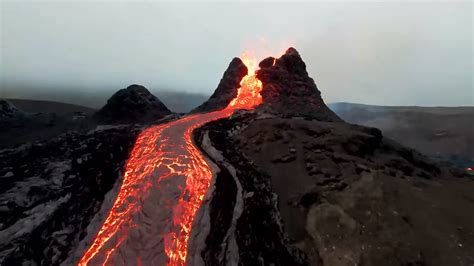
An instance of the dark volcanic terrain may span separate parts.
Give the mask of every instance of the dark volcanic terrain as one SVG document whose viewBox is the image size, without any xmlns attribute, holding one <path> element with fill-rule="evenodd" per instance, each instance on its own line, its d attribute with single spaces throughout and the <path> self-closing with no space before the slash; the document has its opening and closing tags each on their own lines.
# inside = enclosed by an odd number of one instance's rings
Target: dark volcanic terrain
<svg viewBox="0 0 474 266">
<path fill-rule="evenodd" d="M 211 254 L 219 254 L 233 245 L 223 232 L 232 232 L 237 242 L 240 262 L 249 266 L 258 259 L 262 265 L 296 265 L 300 264 L 319 265 L 472 265 L 474 250 L 474 183 L 461 169 L 441 166 L 431 159 L 384 136 L 381 131 L 375 128 L 347 124 L 327 109 L 319 96 L 319 91 L 305 94 L 309 102 L 319 103 L 300 109 L 296 103 L 302 103 L 293 91 L 301 87 L 307 75 L 299 55 L 292 60 L 284 64 L 272 63 L 272 67 L 280 66 L 279 72 L 293 82 L 264 87 L 262 94 L 270 93 L 274 100 L 265 102 L 254 111 L 240 112 L 230 118 L 212 122 L 196 131 L 196 141 L 221 170 L 217 175 L 214 196 L 210 204 L 211 232 L 208 238 L 207 264 L 213 265 L 230 263 L 226 257 L 213 262 Z M 308 81 L 307 86 L 317 90 Z M 291 56 L 295 51 L 289 50 Z"/>
<path fill-rule="evenodd" d="M 236 167 L 238 180 L 243 184 L 248 184 L 249 180 L 265 180 L 265 190 L 260 186 L 243 186 L 244 204 L 255 204 L 253 200 L 261 201 L 261 193 L 275 195 L 269 199 L 277 200 L 285 231 L 291 246 L 299 248 L 307 254 L 309 264 L 314 265 L 433 265 L 469 265 L 473 263 L 474 241 L 474 199 L 472 195 L 474 184 L 471 180 L 461 177 L 463 173 L 455 169 L 440 168 L 432 161 L 417 152 L 386 139 L 376 129 L 344 124 L 270 117 L 259 118 L 257 114 L 247 113 L 226 121 L 215 122 L 201 129 L 209 131 L 210 138 L 226 157 L 231 165 L 253 165 L 253 174 L 249 175 L 244 167 Z M 260 209 L 264 203 L 254 210 L 247 209 L 253 219 L 261 219 Z M 268 238 L 255 231 L 255 241 Z"/>
<path fill-rule="evenodd" d="M 32 113 L 44 113 L 67 114 L 78 113 L 91 114 L 98 110 L 91 108 L 79 105 L 62 103 L 61 102 L 47 101 L 36 100 L 14 99 L 5 99 L 14 105 L 17 108 L 25 112 Z"/>
<path fill-rule="evenodd" d="M 431 155 L 429 144 L 418 140 L 430 135 L 433 140 L 446 139 L 445 145 L 451 143 L 471 145 L 470 139 L 459 137 L 465 125 L 454 127 L 467 119 L 450 117 L 454 124 L 442 124 L 439 131 L 423 128 L 425 119 L 431 128 L 437 119 L 422 115 L 411 121 L 413 109 L 396 116 L 420 125 L 412 139 L 403 140 L 409 133 L 398 125 L 391 129 L 380 124 L 382 129 L 346 123 L 364 123 L 377 119 L 372 110 L 357 115 L 350 109 L 333 108 L 336 113 L 327 107 L 313 79 L 309 77 L 304 63 L 295 48 L 290 48 L 282 57 L 263 59 L 256 74 L 263 83 L 261 94 L 264 102 L 255 109 L 237 110 L 229 117 L 216 120 L 194 130 L 194 143 L 207 158 L 213 173 L 213 180 L 193 224 L 188 255 L 191 264 L 220 265 L 474 265 L 474 182 L 462 169 L 443 164 L 393 140 L 401 139 Z M 91 242 L 116 196 L 123 179 L 123 169 L 137 136 L 147 126 L 181 119 L 141 85 L 133 85 L 114 94 L 103 108 L 93 114 L 37 114 L 20 110 L 8 102 L 0 101 L 0 124 L 5 129 L 0 132 L 0 248 L 0 265 L 74 265 Z M 192 112 L 198 113 L 223 109 L 236 96 L 240 81 L 248 70 L 237 57 L 232 61 L 212 97 Z M 153 190 L 155 202 L 141 202 L 143 195 L 135 195 L 137 204 L 147 205 L 148 210 L 167 221 L 167 212 L 156 213 L 156 206 L 166 206 L 167 202 L 160 202 L 161 195 L 180 188 L 163 186 L 167 191 Z M 170 127 L 163 139 L 157 139 L 155 143 L 172 149 L 179 142 L 179 149 L 190 151 L 183 138 L 165 145 L 170 140 L 181 137 Z M 155 157 L 167 162 L 162 169 L 171 171 L 172 167 L 182 167 L 167 157 Z M 136 261 L 136 257 L 119 258 L 133 253 L 126 248 L 115 259 L 119 261 Z M 134 234 L 126 247 L 134 247 L 133 236 L 143 241 L 151 235 Z M 192 128 L 192 119 L 184 118 L 181 130 Z M 146 248 L 152 252 L 164 243 L 160 240 Z M 56 130 L 41 136 L 48 123 Z M 464 150 L 452 150 L 470 156 L 469 147 Z M 142 221 L 154 218 L 144 213 Z M 147 234 L 146 225 L 139 232 Z M 36 124 L 39 132 L 31 133 Z M 132 183 L 134 188 L 144 183 Z M 152 183 L 157 176 L 150 175 Z M 128 197 L 124 204 L 134 199 Z"/>
<path fill-rule="evenodd" d="M 464 168 L 474 166 L 474 123 L 474 107 L 431 107 L 375 106 L 359 104 L 343 103 L 335 103 L 329 105 L 341 118 L 350 123 L 358 124 L 377 128 L 381 129 L 385 136 L 393 139 L 402 144 L 418 150 L 430 156 L 437 157 L 444 160 L 448 160 Z"/>
<path fill-rule="evenodd" d="M 219 110 L 225 108 L 229 104 L 231 100 L 237 96 L 237 89 L 240 85 L 240 82 L 244 76 L 249 72 L 247 68 L 240 58 L 233 58 L 215 90 L 215 92 L 211 95 L 209 99 L 199 106 L 191 111 L 191 113 L 209 112 Z"/>
<path fill-rule="evenodd" d="M 152 94 L 144 87 L 140 85 L 130 85 L 130 86 L 117 92 L 108 100 L 106 105 L 93 115 L 93 119 L 101 123 L 113 124 L 142 123 L 152 122 L 172 113 L 157 97 Z"/>
<path fill-rule="evenodd" d="M 93 129 L 96 125 L 87 119 L 89 114 L 78 110 L 87 110 L 89 109 L 66 104 L 31 101 L 19 101 L 13 100 L 25 109 L 20 109 L 11 102 L 6 100 L 0 99 L 0 148 L 9 147 L 39 141 L 47 140 L 70 131 L 88 132 L 86 131 Z M 45 112 L 37 112 L 37 106 L 49 105 Z"/>
<path fill-rule="evenodd" d="M 25 144 L 17 148 L 0 150 L 0 265 L 58 265 L 67 258 L 69 251 L 86 235 L 85 231 L 91 220 L 100 208 L 106 195 L 119 180 L 123 174 L 122 170 L 137 135 L 142 128 L 129 126 L 97 129 L 83 134 L 76 132 L 65 134 L 48 141 Z"/>
<path fill-rule="evenodd" d="M 284 55 L 279 58 L 268 57 L 262 61 L 259 65 L 261 69 L 257 71 L 257 77 L 262 81 L 263 85 L 261 94 L 263 98 L 263 104 L 258 107 L 267 113 L 275 114 L 284 117 L 302 117 L 322 121 L 338 122 L 342 120 L 329 109 L 324 102 L 318 89 L 314 81 L 308 74 L 306 70 L 306 66 L 299 54 L 294 48 L 289 48 Z"/>
<path fill-rule="evenodd" d="M 165 106 L 158 115 L 152 108 L 156 106 L 156 101 L 143 88 L 129 87 L 130 98 L 122 95 L 111 100 L 113 105 L 133 107 L 127 113 L 128 117 L 152 110 L 148 115 L 143 115 L 144 120 L 136 120 L 133 124 L 113 125 L 103 125 L 100 121 L 92 120 L 86 115 L 78 114 L 76 119 L 69 113 L 62 114 L 48 113 L 29 113 L 21 111 L 8 102 L 3 101 L 0 123 L 7 126 L 0 133 L 6 145 L 15 145 L 10 148 L 0 149 L 0 265 L 58 265 L 72 255 L 71 253 L 86 237 L 90 239 L 93 235 L 87 233 L 91 226 L 91 221 L 95 221 L 92 230 L 102 223 L 104 213 L 98 213 L 102 209 L 108 209 L 114 200 L 123 176 L 123 169 L 137 136 L 145 128 L 137 123 L 155 119 L 154 123 L 166 122 L 174 118 Z M 123 122 L 123 109 L 106 108 L 107 122 L 114 123 Z M 136 109 L 129 101 L 133 95 L 135 101 L 141 102 Z M 29 143 L 15 146 L 16 141 Z M 49 123 L 50 130 L 43 123 Z"/>
<path fill-rule="evenodd" d="M 96 128 L 97 126 L 107 124 L 136 124 L 157 123 L 165 117 L 169 120 L 175 116 L 158 98 L 150 93 L 145 87 L 138 85 L 132 85 L 124 89 L 120 90 L 114 94 L 102 108 L 97 110 L 77 105 L 43 101 L 25 100 L 6 100 L 0 99 L 0 140 L 0 148 L 5 147 L 11 147 L 22 144 L 51 139 L 67 132 L 76 132 L 85 133 Z"/>
</svg>

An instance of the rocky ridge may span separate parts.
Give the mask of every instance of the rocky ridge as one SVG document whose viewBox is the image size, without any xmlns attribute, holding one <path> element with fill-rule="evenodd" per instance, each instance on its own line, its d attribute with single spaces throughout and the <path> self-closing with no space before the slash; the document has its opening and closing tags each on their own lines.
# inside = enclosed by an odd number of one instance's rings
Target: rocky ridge
<svg viewBox="0 0 474 266">
<path fill-rule="evenodd" d="M 233 99 L 237 96 L 237 90 L 240 86 L 240 82 L 242 79 L 248 72 L 247 68 L 244 64 L 241 59 L 236 57 L 237 58 L 233 58 L 214 92 L 208 100 L 196 108 L 191 111 L 191 113 L 198 113 L 214 111 L 220 110 L 226 107 L 230 102 Z"/>
<path fill-rule="evenodd" d="M 257 72 L 257 78 L 262 81 L 263 85 L 261 94 L 263 98 L 263 103 L 259 108 L 266 112 L 285 117 L 304 117 L 322 121 L 342 121 L 339 117 L 326 106 L 314 81 L 308 74 L 306 70 L 306 66 L 296 49 L 291 47 L 279 58 L 268 57 L 260 62 L 260 68 Z"/>
</svg>

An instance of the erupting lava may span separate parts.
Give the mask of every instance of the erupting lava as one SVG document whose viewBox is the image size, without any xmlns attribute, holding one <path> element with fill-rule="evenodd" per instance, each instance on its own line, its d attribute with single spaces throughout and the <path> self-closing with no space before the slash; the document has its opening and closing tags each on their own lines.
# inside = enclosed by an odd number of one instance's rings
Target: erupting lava
<svg viewBox="0 0 474 266">
<path fill-rule="evenodd" d="M 126 166 L 123 181 L 116 199 L 103 224 L 92 243 L 79 261 L 78 265 L 116 264 L 159 265 L 184 265 L 186 261 L 188 242 L 193 221 L 212 179 L 212 171 L 205 158 L 194 144 L 192 138 L 193 130 L 211 121 L 230 116 L 235 109 L 251 109 L 263 102 L 260 93 L 263 84 L 255 76 L 256 61 L 244 56 L 243 60 L 248 69 L 248 74 L 241 81 L 237 95 L 224 110 L 187 116 L 175 121 L 151 127 L 141 132 L 136 141 Z"/>
<path fill-rule="evenodd" d="M 252 108 L 262 103 L 262 97 L 260 93 L 262 89 L 262 81 L 258 80 L 255 74 L 256 62 L 255 58 L 250 58 L 243 54 L 242 59 L 248 70 L 248 74 L 242 78 L 240 84 L 241 86 L 238 90 L 237 97 L 232 100 L 228 105 L 227 109 L 245 109 Z"/>
</svg>

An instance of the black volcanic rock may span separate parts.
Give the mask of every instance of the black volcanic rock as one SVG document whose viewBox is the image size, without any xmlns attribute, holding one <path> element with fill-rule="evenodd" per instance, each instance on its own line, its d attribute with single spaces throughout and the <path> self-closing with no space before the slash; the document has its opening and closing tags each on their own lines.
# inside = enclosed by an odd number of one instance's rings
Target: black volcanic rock
<svg viewBox="0 0 474 266">
<path fill-rule="evenodd" d="M 297 51 L 293 48 L 289 48 L 284 55 L 277 59 L 270 57 L 265 59 L 259 64 L 260 70 L 257 71 L 257 78 L 263 82 L 263 88 L 261 93 L 263 98 L 263 103 L 260 108 L 272 113 L 280 114 L 284 117 L 294 117 L 296 116 L 305 117 L 322 121 L 342 121 L 338 116 L 329 109 L 321 98 L 321 94 L 312 78 L 308 76 L 305 64 Z"/>
<path fill-rule="evenodd" d="M 63 105 L 63 107 L 69 105 L 58 103 L 45 101 L 37 105 L 40 101 L 9 99 L 0 99 L 0 149 L 17 145 L 36 141 L 47 140 L 64 133 L 68 131 L 79 131 L 84 132 L 93 128 L 95 125 L 88 120 L 86 114 L 79 112 L 62 113 L 44 112 L 36 112 L 41 110 L 41 108 L 35 110 L 34 108 L 21 108 L 30 106 L 39 107 L 47 107 L 48 103 L 53 109 Z M 15 104 L 20 101 L 23 104 Z"/>
<path fill-rule="evenodd" d="M 3 119 L 12 117 L 20 113 L 21 113 L 13 104 L 6 100 L 2 99 L 0 99 L 0 119 Z"/>
<path fill-rule="evenodd" d="M 218 86 L 208 101 L 204 102 L 204 103 L 190 112 L 194 113 L 207 112 L 219 110 L 225 108 L 229 104 L 231 100 L 237 96 L 237 90 L 240 86 L 240 81 L 248 72 L 247 68 L 240 58 L 237 57 L 232 60 L 224 74 Z"/>
<path fill-rule="evenodd" d="M 209 206 L 210 230 L 206 240 L 206 246 L 201 253 L 205 265 L 308 265 L 306 255 L 299 248 L 292 245 L 286 236 L 278 208 L 278 197 L 272 190 L 271 177 L 259 171 L 257 166 L 243 155 L 237 147 L 238 143 L 234 142 L 230 132 L 240 126 L 246 124 L 248 119 L 256 114 L 242 113 L 242 116 L 237 115 L 230 119 L 222 119 L 211 122 L 197 129 L 194 133 L 195 143 L 200 143 L 202 149 L 220 169 L 216 174 L 213 196 Z M 206 135 L 210 140 L 210 145 L 206 147 L 203 143 Z M 253 143 L 254 148 L 259 144 Z M 213 148 L 217 152 L 212 152 Z"/>
<path fill-rule="evenodd" d="M 214 195 L 209 204 L 210 222 L 210 232 L 202 254 L 206 265 L 429 265 L 473 265 L 474 236 L 468 233 L 474 230 L 474 202 L 471 197 L 474 183 L 451 169 L 439 165 L 414 150 L 406 148 L 383 136 L 380 130 L 341 122 L 336 123 L 302 119 L 271 117 L 262 118 L 258 112 L 240 112 L 228 118 L 211 122 L 195 130 L 195 140 L 220 169 L 216 175 Z M 238 262 L 232 261 L 233 256 L 238 258 Z M 227 254 L 220 257 L 213 254 Z"/>
<path fill-rule="evenodd" d="M 117 92 L 108 100 L 106 105 L 96 113 L 94 115 L 95 119 L 102 123 L 120 124 L 121 123 L 145 123 L 154 121 L 172 113 L 157 97 L 152 94 L 144 87 L 140 85 L 132 85 L 124 89 L 122 89 Z"/>
<path fill-rule="evenodd" d="M 124 125 L 120 126 L 98 128 L 85 134 L 71 132 L 52 139 L 23 145 L 10 149 L 0 149 L 0 265 L 60 265 L 67 257 L 69 253 L 87 234 L 87 227 L 101 207 L 109 193 L 116 182 L 123 174 L 123 168 L 141 127 Z"/>
</svg>

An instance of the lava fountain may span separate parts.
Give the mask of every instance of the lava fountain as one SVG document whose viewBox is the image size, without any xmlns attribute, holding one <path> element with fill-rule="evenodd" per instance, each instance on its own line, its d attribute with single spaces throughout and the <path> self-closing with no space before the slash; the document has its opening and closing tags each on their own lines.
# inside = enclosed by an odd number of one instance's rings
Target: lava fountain
<svg viewBox="0 0 474 266">
<path fill-rule="evenodd" d="M 242 59 L 248 70 L 248 74 L 242 78 L 240 84 L 240 88 L 238 88 L 237 95 L 229 104 L 226 109 L 249 109 L 254 107 L 262 103 L 262 97 L 260 93 L 262 89 L 262 82 L 257 78 L 255 73 L 256 67 L 256 60 L 247 56 L 246 54 L 243 54 Z"/>
<path fill-rule="evenodd" d="M 260 93 L 262 89 L 262 82 L 255 76 L 256 60 L 244 55 L 242 59 L 248 70 L 248 74 L 241 80 L 237 95 L 223 110 L 200 114 L 190 115 L 168 123 L 149 127 L 139 134 L 126 165 L 122 184 L 114 203 L 92 243 L 80 259 L 77 265 L 127 265 L 131 264 L 142 265 L 184 265 L 186 261 L 188 241 L 195 216 L 210 185 L 212 177 L 212 171 L 205 158 L 193 142 L 192 137 L 193 130 L 211 121 L 230 116 L 237 109 L 251 109 L 263 102 Z"/>
</svg>

